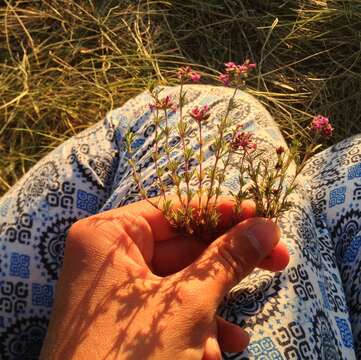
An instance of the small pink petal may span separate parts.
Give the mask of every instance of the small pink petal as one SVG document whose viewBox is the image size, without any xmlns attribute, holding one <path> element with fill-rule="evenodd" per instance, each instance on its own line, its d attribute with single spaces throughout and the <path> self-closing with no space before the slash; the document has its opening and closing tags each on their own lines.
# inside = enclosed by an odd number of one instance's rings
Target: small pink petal
<svg viewBox="0 0 361 360">
<path fill-rule="evenodd" d="M 199 73 L 195 72 L 190 72 L 189 76 L 190 78 L 193 82 L 197 82 L 201 79 L 201 75 Z"/>
<path fill-rule="evenodd" d="M 228 63 L 224 63 L 225 67 L 228 69 L 232 69 L 236 68 L 237 65 L 233 62 L 226 62 Z"/>
<path fill-rule="evenodd" d="M 224 86 L 228 86 L 230 83 L 230 78 L 229 74 L 221 74 L 218 78 L 223 84 Z"/>
</svg>

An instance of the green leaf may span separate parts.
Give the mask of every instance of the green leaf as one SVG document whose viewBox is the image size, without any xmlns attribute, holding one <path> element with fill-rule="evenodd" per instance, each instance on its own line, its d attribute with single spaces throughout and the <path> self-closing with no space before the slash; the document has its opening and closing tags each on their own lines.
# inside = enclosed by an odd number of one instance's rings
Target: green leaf
<svg viewBox="0 0 361 360">
<path fill-rule="evenodd" d="M 192 157 L 194 154 L 194 150 L 190 147 L 186 147 L 184 150 L 184 155 L 185 161 L 189 161 Z"/>
</svg>

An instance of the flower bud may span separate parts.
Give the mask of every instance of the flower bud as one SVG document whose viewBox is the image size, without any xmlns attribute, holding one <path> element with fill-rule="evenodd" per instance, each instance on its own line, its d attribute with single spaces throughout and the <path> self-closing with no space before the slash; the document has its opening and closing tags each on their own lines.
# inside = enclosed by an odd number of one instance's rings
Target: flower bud
<svg viewBox="0 0 361 360">
<path fill-rule="evenodd" d="M 285 152 L 285 148 L 282 146 L 280 146 L 276 148 L 276 151 L 277 155 L 281 155 Z"/>
</svg>

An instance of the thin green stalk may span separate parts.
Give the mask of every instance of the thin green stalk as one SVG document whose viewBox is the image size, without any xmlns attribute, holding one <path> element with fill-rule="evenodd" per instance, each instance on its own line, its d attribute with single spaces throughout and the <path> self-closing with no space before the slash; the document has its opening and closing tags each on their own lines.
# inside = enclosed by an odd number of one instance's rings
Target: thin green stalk
<svg viewBox="0 0 361 360">
<path fill-rule="evenodd" d="M 165 152 L 167 157 L 168 165 L 170 169 L 172 181 L 173 181 L 175 186 L 176 186 L 176 190 L 178 198 L 182 207 L 184 207 L 184 205 L 180 188 L 180 184 L 176 170 L 175 166 L 173 166 L 173 160 L 171 159 L 169 145 L 168 146 L 169 140 L 169 129 L 168 114 L 166 110 L 164 110 L 165 120 L 165 141 L 166 145 Z"/>
<path fill-rule="evenodd" d="M 216 204 L 221 190 L 221 186 L 224 180 L 224 177 L 226 173 L 226 171 L 231 162 L 231 160 L 233 153 L 231 149 L 229 147 L 228 151 L 227 158 L 224 164 L 222 171 L 222 181 L 219 181 L 216 189 L 215 194 L 214 204 Z"/>
<path fill-rule="evenodd" d="M 199 130 L 199 175 L 198 194 L 199 197 L 198 202 L 198 209 L 200 218 L 202 219 L 202 216 L 203 210 L 201 206 L 202 202 L 202 191 L 203 175 L 202 171 L 203 153 L 203 145 L 202 130 L 202 126 L 201 121 L 198 122 Z"/>
<path fill-rule="evenodd" d="M 181 82 L 180 87 L 180 127 L 181 131 L 180 135 L 184 157 L 185 165 L 184 163 L 185 169 L 185 178 L 187 197 L 185 208 L 185 212 L 188 217 L 189 209 L 189 205 L 191 200 L 189 182 L 189 171 L 188 160 L 186 156 L 185 132 L 183 117 L 183 95 L 184 97 L 183 90 L 183 82 Z"/>
<path fill-rule="evenodd" d="M 208 209 L 210 200 L 213 195 L 213 189 L 218 162 L 220 158 L 220 153 L 222 148 L 222 144 L 224 132 L 227 122 L 229 113 L 230 113 L 231 108 L 231 104 L 232 104 L 236 94 L 238 88 L 236 87 L 232 96 L 229 101 L 226 112 L 225 117 L 223 118 L 221 123 L 219 127 L 220 132 L 219 135 L 219 143 L 217 149 L 216 148 L 215 161 L 211 172 L 210 185 L 208 191 L 207 199 L 205 207 L 205 213 L 208 214 Z"/>
<path fill-rule="evenodd" d="M 146 191 L 141 181 L 140 174 L 138 174 L 133 158 L 132 160 L 133 153 L 131 147 L 132 140 L 133 138 L 133 134 L 129 133 L 126 135 L 126 139 L 127 151 L 130 157 L 128 161 L 131 167 L 132 171 L 132 175 L 140 191 L 141 196 L 149 203 L 156 208 L 156 209 L 161 210 L 158 205 L 152 202 L 147 195 Z"/>
<path fill-rule="evenodd" d="M 239 166 L 240 174 L 240 188 L 238 193 L 237 196 L 238 200 L 239 198 L 243 198 L 243 193 L 242 189 L 243 187 L 243 183 L 244 177 L 243 179 L 244 169 L 244 165 L 246 154 L 247 154 L 246 151 L 244 151 L 242 156 L 241 159 Z"/>
<path fill-rule="evenodd" d="M 160 119 L 159 118 L 159 113 L 158 108 L 156 113 L 155 130 L 155 144 L 154 142 L 155 148 L 155 157 L 153 157 L 154 161 L 155 172 L 159 183 L 159 188 L 162 196 L 165 202 L 167 199 L 165 193 L 165 189 L 164 184 L 162 180 L 161 169 L 158 165 L 159 148 L 158 145 L 158 132 Z"/>
</svg>

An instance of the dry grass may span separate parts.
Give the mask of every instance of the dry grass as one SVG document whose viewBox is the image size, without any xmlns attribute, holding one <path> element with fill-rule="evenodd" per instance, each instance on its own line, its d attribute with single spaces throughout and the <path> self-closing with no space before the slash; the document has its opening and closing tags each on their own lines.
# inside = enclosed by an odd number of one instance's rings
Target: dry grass
<svg viewBox="0 0 361 360">
<path fill-rule="evenodd" d="M 305 124 L 315 112 L 329 115 L 337 130 L 333 142 L 361 131 L 361 0 L 178 0 L 174 1 L 128 0 L 30 0 L 4 1 L 0 11 L 0 194 L 7 190 L 19 177 L 41 157 L 67 138 L 101 119 L 107 111 L 120 105 L 127 99 L 145 88 L 150 81 L 156 80 L 173 83 L 175 69 L 179 63 L 190 63 L 209 76 L 210 83 L 226 59 L 241 61 L 248 56 L 258 64 L 258 73 L 249 81 L 249 88 L 271 111 L 289 139 L 306 137 Z"/>
</svg>

